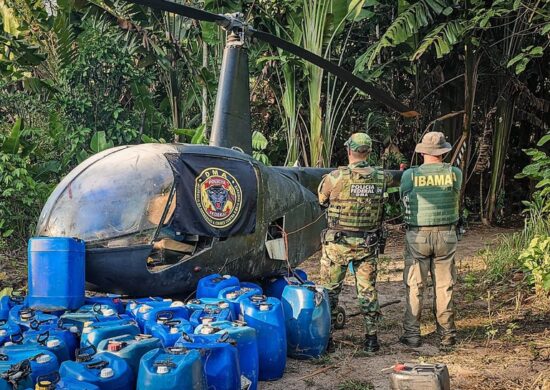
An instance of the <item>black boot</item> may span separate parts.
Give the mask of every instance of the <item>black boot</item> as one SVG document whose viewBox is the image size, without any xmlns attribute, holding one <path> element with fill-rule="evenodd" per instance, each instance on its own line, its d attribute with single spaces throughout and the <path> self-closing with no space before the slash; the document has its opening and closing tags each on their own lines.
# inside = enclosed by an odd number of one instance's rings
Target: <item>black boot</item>
<svg viewBox="0 0 550 390">
<path fill-rule="evenodd" d="M 364 344 L 364 351 L 369 353 L 373 353 L 378 351 L 380 348 L 376 334 L 372 335 L 366 335 L 366 338 Z"/>
<path fill-rule="evenodd" d="M 334 341 L 333 338 L 332 333 L 329 338 L 328 344 L 327 347 L 326 352 L 330 354 L 336 352 L 336 346 Z"/>
<path fill-rule="evenodd" d="M 420 337 L 407 337 L 403 335 L 403 336 L 400 337 L 399 340 L 402 344 L 406 345 L 412 348 L 416 348 L 420 347 L 422 343 Z"/>
</svg>

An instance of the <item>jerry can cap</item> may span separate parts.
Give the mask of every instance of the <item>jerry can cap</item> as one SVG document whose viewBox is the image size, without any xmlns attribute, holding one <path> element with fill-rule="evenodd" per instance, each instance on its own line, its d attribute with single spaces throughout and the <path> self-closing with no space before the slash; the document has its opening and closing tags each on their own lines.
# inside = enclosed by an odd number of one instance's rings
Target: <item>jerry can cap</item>
<svg viewBox="0 0 550 390">
<path fill-rule="evenodd" d="M 6 336 L 7 334 L 7 330 L 3 329 L 0 329 L 0 337 Z"/>
<path fill-rule="evenodd" d="M 213 322 L 214 319 L 211 317 L 204 317 L 201 319 L 201 323 L 204 324 L 208 324 L 212 322 Z"/>
<path fill-rule="evenodd" d="M 47 363 L 51 361 L 51 357 L 49 355 L 45 354 L 41 354 L 37 356 L 36 357 L 36 362 L 39 364 L 43 364 Z"/>
<path fill-rule="evenodd" d="M 170 370 L 168 366 L 166 365 L 159 365 L 158 364 L 156 373 L 159 374 L 165 374 L 169 373 Z"/>
<path fill-rule="evenodd" d="M 181 301 L 175 301 L 171 303 L 170 307 L 183 307 L 186 305 Z"/>
<path fill-rule="evenodd" d="M 206 335 L 212 334 L 215 333 L 215 328 L 209 325 L 205 325 L 200 329 L 200 333 Z"/>
<path fill-rule="evenodd" d="M 103 316 L 104 316 L 108 317 L 113 316 L 118 313 L 113 309 L 111 308 L 107 308 L 102 311 Z"/>
<path fill-rule="evenodd" d="M 54 348 L 58 347 L 61 343 L 59 339 L 51 339 L 46 342 L 46 347 L 50 348 Z"/>
<path fill-rule="evenodd" d="M 220 307 L 218 308 L 225 309 L 229 307 L 229 303 L 225 302 L 220 302 L 218 306 Z"/>
<path fill-rule="evenodd" d="M 113 369 L 109 367 L 104 367 L 106 368 L 101 369 L 100 373 L 100 377 L 103 378 L 110 378 L 114 376 L 114 371 Z"/>
<path fill-rule="evenodd" d="M 259 306 L 259 310 L 262 311 L 268 311 L 270 310 L 272 305 L 267 303 L 261 303 Z"/>
<path fill-rule="evenodd" d="M 138 311 L 141 313 L 146 313 L 151 310 L 153 309 L 152 306 L 144 304 L 144 305 L 141 306 Z"/>
</svg>

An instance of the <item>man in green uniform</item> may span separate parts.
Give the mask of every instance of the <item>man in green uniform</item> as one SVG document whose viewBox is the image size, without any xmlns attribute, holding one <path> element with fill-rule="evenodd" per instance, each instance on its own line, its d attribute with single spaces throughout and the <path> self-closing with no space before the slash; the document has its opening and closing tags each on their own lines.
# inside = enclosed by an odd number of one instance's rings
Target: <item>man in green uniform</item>
<svg viewBox="0 0 550 390">
<path fill-rule="evenodd" d="M 354 267 L 357 295 L 364 315 L 365 333 L 365 352 L 376 352 L 380 349 L 377 338 L 377 323 L 381 312 L 375 287 L 377 270 L 378 245 L 380 239 L 386 181 L 384 172 L 368 165 L 367 161 L 372 145 L 370 137 L 364 133 L 354 133 L 346 143 L 349 165 L 341 167 L 324 177 L 320 184 L 318 192 L 320 205 L 327 208 L 328 229 L 323 232 L 322 242 L 323 246 L 321 262 L 321 281 L 328 290 L 332 315 L 333 325 L 336 317 L 338 300 L 349 263 Z M 329 352 L 335 348 L 331 338 L 329 345 Z"/>
<path fill-rule="evenodd" d="M 456 341 L 455 315 L 453 305 L 453 287 L 456 282 L 455 253 L 457 245 L 457 237 L 456 226 L 459 219 L 459 198 L 463 175 L 459 169 L 443 162 L 443 155 L 452 149 L 441 132 L 428 132 L 414 150 L 423 155 L 424 163 L 420 166 L 406 170 L 401 178 L 400 193 L 405 209 L 404 218 L 407 226 L 405 252 L 404 282 L 407 294 L 403 328 L 405 333 L 399 338 L 401 342 L 412 347 L 421 346 L 420 325 L 424 291 L 427 284 L 428 271 L 430 272 L 433 285 L 434 297 L 433 307 L 438 333 L 441 337 L 441 347 L 453 346 Z"/>
</svg>

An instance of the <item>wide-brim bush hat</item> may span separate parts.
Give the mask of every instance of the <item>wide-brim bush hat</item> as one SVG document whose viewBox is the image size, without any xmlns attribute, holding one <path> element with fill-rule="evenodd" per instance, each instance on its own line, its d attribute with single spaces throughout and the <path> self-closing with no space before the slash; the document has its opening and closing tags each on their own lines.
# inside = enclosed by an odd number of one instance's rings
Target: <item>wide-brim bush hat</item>
<svg viewBox="0 0 550 390">
<path fill-rule="evenodd" d="M 415 152 L 435 156 L 439 156 L 449 152 L 452 148 L 451 144 L 447 142 L 443 133 L 439 132 L 428 132 L 423 136 L 421 143 L 416 145 Z"/>
</svg>

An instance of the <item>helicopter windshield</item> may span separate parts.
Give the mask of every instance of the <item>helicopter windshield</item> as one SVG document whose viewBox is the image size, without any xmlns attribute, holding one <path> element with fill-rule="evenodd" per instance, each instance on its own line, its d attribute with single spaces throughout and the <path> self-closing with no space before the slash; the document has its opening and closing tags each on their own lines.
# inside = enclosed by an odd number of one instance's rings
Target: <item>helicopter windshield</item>
<svg viewBox="0 0 550 390">
<path fill-rule="evenodd" d="M 83 163 L 79 173 L 60 183 L 61 191 L 55 191 L 47 203 L 42 212 L 37 231 L 38 235 L 49 236 L 66 236 L 77 237 L 89 242 L 119 239 L 108 243 L 107 246 L 123 246 L 150 243 L 166 209 L 174 179 L 172 169 L 163 154 L 174 150 L 168 145 L 153 145 L 149 144 L 130 147 L 114 152 L 90 164 Z M 172 206 L 167 213 L 174 212 Z"/>
</svg>

